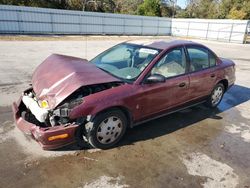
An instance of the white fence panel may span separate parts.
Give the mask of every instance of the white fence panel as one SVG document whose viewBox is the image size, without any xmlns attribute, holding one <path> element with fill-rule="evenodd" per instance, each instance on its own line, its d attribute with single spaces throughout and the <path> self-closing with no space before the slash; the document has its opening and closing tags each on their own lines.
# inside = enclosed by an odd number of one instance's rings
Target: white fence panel
<svg viewBox="0 0 250 188">
<path fill-rule="evenodd" d="M 39 8 L 16 6 L 0 5 L 0 33 L 34 34 L 115 34 L 122 35 L 120 34 L 129 35 L 166 35 L 170 34 L 171 28 L 167 25 L 171 25 L 171 19 L 163 19 L 166 26 L 164 30 L 159 28 L 159 18 L 155 17 L 149 17 L 126 15 L 118 14 L 102 13 L 75 11 L 52 9 Z"/>
<path fill-rule="evenodd" d="M 203 19 L 172 19 L 172 35 L 174 36 L 178 36 L 193 37 L 211 40 L 215 40 L 229 42 L 243 43 L 245 38 L 246 30 L 247 25 L 249 21 L 247 20 L 235 20 Z"/>
</svg>

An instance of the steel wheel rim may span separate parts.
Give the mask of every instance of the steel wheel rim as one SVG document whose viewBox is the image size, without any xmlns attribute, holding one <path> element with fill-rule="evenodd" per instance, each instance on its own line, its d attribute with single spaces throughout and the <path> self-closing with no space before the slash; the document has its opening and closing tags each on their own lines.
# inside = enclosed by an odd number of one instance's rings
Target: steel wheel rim
<svg viewBox="0 0 250 188">
<path fill-rule="evenodd" d="M 220 101 L 222 97 L 223 93 L 223 88 L 219 86 L 220 87 L 218 87 L 213 91 L 212 95 L 211 99 L 212 97 L 212 104 L 213 106 L 217 105 Z"/>
<path fill-rule="evenodd" d="M 97 129 L 97 139 L 100 143 L 105 144 L 110 144 L 114 142 L 120 135 L 122 131 L 123 125 L 121 119 L 115 116 L 111 116 L 107 118 L 100 123 Z"/>
</svg>

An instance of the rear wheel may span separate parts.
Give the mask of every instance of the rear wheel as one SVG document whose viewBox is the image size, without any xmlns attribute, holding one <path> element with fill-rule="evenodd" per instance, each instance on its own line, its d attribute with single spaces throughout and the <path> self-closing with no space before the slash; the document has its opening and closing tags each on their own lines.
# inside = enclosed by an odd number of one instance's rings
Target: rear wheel
<svg viewBox="0 0 250 188">
<path fill-rule="evenodd" d="M 223 84 L 222 83 L 218 83 L 214 88 L 211 94 L 207 100 L 206 105 L 209 107 L 214 108 L 218 106 L 221 101 L 223 97 L 224 91 L 225 93 L 225 88 Z"/>
<path fill-rule="evenodd" d="M 126 116 L 119 110 L 112 110 L 100 114 L 96 116 L 92 122 L 87 123 L 87 139 L 90 145 L 94 147 L 95 148 L 106 149 L 110 148 L 120 141 L 124 134 L 126 130 L 127 126 L 127 121 L 128 123 Z"/>
</svg>

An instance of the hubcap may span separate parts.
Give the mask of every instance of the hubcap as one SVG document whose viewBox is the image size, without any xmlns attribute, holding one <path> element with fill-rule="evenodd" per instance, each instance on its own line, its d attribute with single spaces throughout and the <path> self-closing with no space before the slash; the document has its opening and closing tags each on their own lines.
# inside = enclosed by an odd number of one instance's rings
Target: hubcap
<svg viewBox="0 0 250 188">
<path fill-rule="evenodd" d="M 97 139 L 100 143 L 105 144 L 109 144 L 115 141 L 119 136 L 121 134 L 123 125 L 121 119 L 117 117 L 113 116 L 106 118 L 105 120 L 101 122 L 97 130 Z"/>
<path fill-rule="evenodd" d="M 218 87 L 213 91 L 212 98 L 212 104 L 213 106 L 217 105 L 220 101 L 222 97 L 223 93 L 223 91 L 222 87 Z"/>
</svg>

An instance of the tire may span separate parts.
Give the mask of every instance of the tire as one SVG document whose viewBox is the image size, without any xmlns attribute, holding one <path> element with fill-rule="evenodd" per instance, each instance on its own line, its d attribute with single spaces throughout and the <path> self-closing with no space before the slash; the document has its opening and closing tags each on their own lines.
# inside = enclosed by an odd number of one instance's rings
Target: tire
<svg viewBox="0 0 250 188">
<path fill-rule="evenodd" d="M 84 135 L 86 134 L 85 127 L 84 129 L 83 125 L 81 125 L 76 129 L 75 136 L 76 142 L 78 147 L 81 149 L 86 149 L 90 148 L 89 144 L 86 140 L 85 138 L 84 140 Z"/>
<path fill-rule="evenodd" d="M 218 106 L 222 99 L 225 91 L 225 87 L 222 83 L 218 83 L 214 88 L 211 93 L 209 97 L 206 102 L 206 106 L 210 107 L 211 108 L 216 108 Z"/>
<path fill-rule="evenodd" d="M 110 148 L 119 142 L 124 135 L 127 128 L 128 121 L 124 113 L 119 110 L 110 110 L 112 111 L 108 111 L 101 113 L 94 118 L 92 122 L 88 122 L 85 126 L 86 126 L 86 136 L 89 143 L 92 147 L 102 149 L 108 149 Z"/>
</svg>

